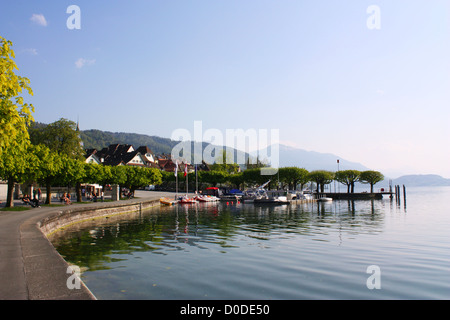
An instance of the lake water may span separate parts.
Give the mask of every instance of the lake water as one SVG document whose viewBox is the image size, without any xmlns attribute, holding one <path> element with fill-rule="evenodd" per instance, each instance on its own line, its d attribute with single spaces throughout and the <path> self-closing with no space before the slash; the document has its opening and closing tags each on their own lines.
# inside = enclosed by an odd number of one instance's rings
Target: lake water
<svg viewBox="0 0 450 320">
<path fill-rule="evenodd" d="M 76 225 L 54 235 L 51 240 L 60 254 L 69 262 L 78 265 L 83 272 L 82 279 L 98 299 L 128 299 L 246 300 L 341 299 L 450 299 L 450 210 L 447 202 L 450 198 L 450 187 L 408 188 L 406 208 L 402 199 L 400 205 L 388 198 L 374 201 L 339 201 L 283 206 L 258 206 L 251 204 L 228 205 L 224 203 L 158 207 L 146 212 L 123 215 Z"/>
</svg>

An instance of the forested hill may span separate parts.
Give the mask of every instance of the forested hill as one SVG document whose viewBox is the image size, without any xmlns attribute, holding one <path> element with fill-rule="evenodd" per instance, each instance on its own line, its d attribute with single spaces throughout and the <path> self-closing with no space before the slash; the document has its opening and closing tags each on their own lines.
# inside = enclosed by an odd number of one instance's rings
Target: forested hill
<svg viewBox="0 0 450 320">
<path fill-rule="evenodd" d="M 136 149 L 140 146 L 148 146 L 155 154 L 170 153 L 173 147 L 179 142 L 166 138 L 155 136 L 150 136 L 141 134 L 129 133 L 123 133 L 103 131 L 93 129 L 91 130 L 85 130 L 80 132 L 80 136 L 84 144 L 84 149 L 101 149 L 112 144 L 126 144 L 133 145 Z"/>
</svg>

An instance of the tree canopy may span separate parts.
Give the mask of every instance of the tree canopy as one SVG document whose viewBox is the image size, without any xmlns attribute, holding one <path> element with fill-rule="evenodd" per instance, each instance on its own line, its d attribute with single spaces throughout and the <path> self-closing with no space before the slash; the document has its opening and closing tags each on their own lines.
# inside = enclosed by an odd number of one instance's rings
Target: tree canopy
<svg viewBox="0 0 450 320">
<path fill-rule="evenodd" d="M 30 139 L 33 144 L 44 144 L 51 149 L 49 150 L 78 159 L 83 159 L 84 152 L 80 135 L 75 122 L 62 118 L 46 126 L 39 128 L 30 128 Z"/>
<path fill-rule="evenodd" d="M 359 181 L 361 172 L 357 170 L 342 170 L 344 171 L 339 171 L 335 173 L 335 180 L 343 184 L 347 185 L 347 193 L 354 193 L 354 189 L 355 183 Z"/>
<path fill-rule="evenodd" d="M 365 171 L 361 172 L 360 177 L 360 182 L 368 184 L 370 184 L 370 192 L 373 193 L 373 187 L 375 184 L 384 180 L 384 175 L 377 171 L 367 170 L 369 171 Z"/>
<path fill-rule="evenodd" d="M 33 95 L 29 79 L 15 74 L 18 68 L 13 59 L 15 55 L 12 49 L 12 42 L 7 40 L 0 36 L 0 137 L 0 177 L 8 180 L 8 190 L 6 206 L 11 207 L 14 205 L 13 200 L 13 189 L 15 181 L 21 182 L 22 175 L 25 171 L 25 167 L 27 163 L 25 157 L 25 152 L 29 145 L 29 136 L 27 128 L 33 120 L 32 113 L 35 111 L 33 105 L 24 102 L 24 98 L 21 94 L 25 90 L 29 95 Z"/>
<path fill-rule="evenodd" d="M 334 177 L 334 173 L 330 171 L 322 170 L 316 170 L 309 173 L 309 180 L 315 182 L 317 186 L 317 192 L 319 192 L 319 188 L 320 188 L 320 192 L 324 193 L 325 185 L 330 183 L 333 181 Z"/>
</svg>

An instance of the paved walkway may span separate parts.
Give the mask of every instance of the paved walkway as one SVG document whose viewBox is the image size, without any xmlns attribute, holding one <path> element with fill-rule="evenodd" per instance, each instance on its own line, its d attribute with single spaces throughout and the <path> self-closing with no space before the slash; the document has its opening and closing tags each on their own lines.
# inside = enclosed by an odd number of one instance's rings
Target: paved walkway
<svg viewBox="0 0 450 320">
<path fill-rule="evenodd" d="M 6 212 L 0 211 L 0 300 L 67 300 L 71 299 L 78 300 L 95 299 L 95 297 L 83 283 L 81 289 L 68 289 L 67 282 L 71 274 L 67 273 L 67 264 L 36 225 L 38 222 L 46 217 L 68 209 L 92 207 L 114 207 L 117 202 L 99 202 L 89 204 L 75 204 L 65 207 L 47 207 L 35 208 L 24 211 L 10 211 Z M 168 193 L 149 191 L 136 191 L 137 199 L 125 201 L 134 202 L 145 201 L 158 199 L 162 196 L 173 196 L 173 193 Z M 21 201 L 17 201 L 17 205 L 21 205 Z M 124 200 L 119 202 L 123 204 Z"/>
</svg>

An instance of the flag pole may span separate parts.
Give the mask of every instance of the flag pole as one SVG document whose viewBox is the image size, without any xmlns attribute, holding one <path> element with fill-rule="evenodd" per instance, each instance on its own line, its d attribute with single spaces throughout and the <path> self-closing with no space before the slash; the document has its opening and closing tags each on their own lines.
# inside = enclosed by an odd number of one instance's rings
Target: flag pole
<svg viewBox="0 0 450 320">
<path fill-rule="evenodd" d="M 175 199 L 173 200 L 177 200 L 178 196 L 178 165 L 176 161 L 175 162 L 175 169 L 176 185 L 176 192 Z"/>
<path fill-rule="evenodd" d="M 195 165 L 195 173 L 196 185 L 196 189 L 195 193 L 198 194 L 198 168 L 196 163 Z"/>
<path fill-rule="evenodd" d="M 187 163 L 185 163 L 185 168 L 186 184 L 186 198 L 188 198 L 188 176 L 187 167 Z"/>
</svg>

